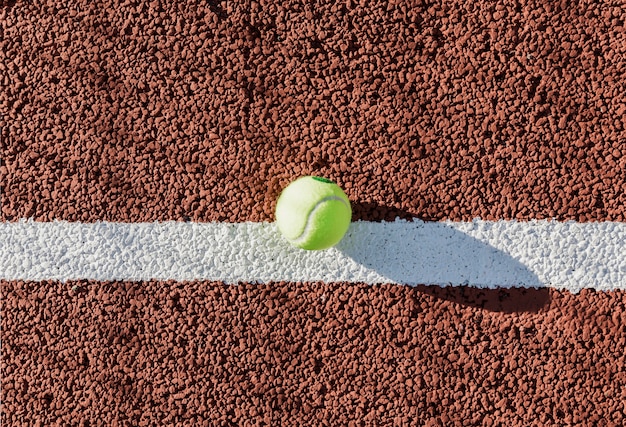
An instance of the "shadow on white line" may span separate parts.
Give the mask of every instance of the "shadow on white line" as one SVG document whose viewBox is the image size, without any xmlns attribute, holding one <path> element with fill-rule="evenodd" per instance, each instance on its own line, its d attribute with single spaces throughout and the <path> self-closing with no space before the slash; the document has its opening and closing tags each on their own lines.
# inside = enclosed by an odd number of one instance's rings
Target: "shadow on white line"
<svg viewBox="0 0 626 427">
<path fill-rule="evenodd" d="M 514 287 L 541 288 L 546 286 L 534 272 L 507 253 L 454 228 L 443 222 L 403 221 L 374 223 L 361 221 L 352 223 L 347 234 L 337 247 L 339 251 L 359 264 L 375 272 L 392 282 L 411 285 L 428 284 L 443 286 L 453 286 L 466 285 L 483 288 L 510 288 Z"/>
</svg>

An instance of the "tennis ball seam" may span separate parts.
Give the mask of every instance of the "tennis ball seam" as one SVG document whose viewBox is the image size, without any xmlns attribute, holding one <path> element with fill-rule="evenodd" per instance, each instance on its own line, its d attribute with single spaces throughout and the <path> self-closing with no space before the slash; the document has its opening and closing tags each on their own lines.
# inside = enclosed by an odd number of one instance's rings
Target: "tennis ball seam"
<svg viewBox="0 0 626 427">
<path fill-rule="evenodd" d="M 297 245 L 305 241 L 308 236 L 309 231 L 311 227 L 312 221 L 311 219 L 314 215 L 315 211 L 321 207 L 325 203 L 329 201 L 339 201 L 343 203 L 348 209 L 351 209 L 344 199 L 335 195 L 327 196 L 319 200 L 313 207 L 307 216 L 306 224 L 303 230 L 300 235 L 290 241 Z"/>
</svg>

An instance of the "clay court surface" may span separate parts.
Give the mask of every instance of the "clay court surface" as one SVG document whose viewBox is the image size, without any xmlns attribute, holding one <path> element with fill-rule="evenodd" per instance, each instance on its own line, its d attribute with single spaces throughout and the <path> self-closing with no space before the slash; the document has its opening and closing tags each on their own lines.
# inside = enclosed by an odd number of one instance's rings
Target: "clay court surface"
<svg viewBox="0 0 626 427">
<path fill-rule="evenodd" d="M 340 184 L 352 203 L 354 221 L 491 221 L 626 222 L 626 1 L 421 1 L 321 2 L 213 1 L 147 2 L 77 1 L 68 6 L 52 1 L 0 0 L 0 173 L 2 222 L 145 223 L 172 221 L 198 223 L 272 222 L 276 199 L 285 186 L 300 175 L 324 175 Z M 626 420 L 626 272 L 611 290 L 599 291 L 582 282 L 580 293 L 549 286 L 489 288 L 382 283 L 305 281 L 239 282 L 200 280 L 1 280 L 1 424 L 8 426 L 296 425 L 407 426 L 625 426 Z"/>
</svg>

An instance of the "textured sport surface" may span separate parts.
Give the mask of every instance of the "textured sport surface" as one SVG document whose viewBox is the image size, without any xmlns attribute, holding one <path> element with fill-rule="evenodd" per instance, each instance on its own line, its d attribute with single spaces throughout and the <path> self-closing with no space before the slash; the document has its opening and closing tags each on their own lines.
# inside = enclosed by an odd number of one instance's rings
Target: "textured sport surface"
<svg viewBox="0 0 626 427">
<path fill-rule="evenodd" d="M 0 211 L 3 222 L 140 223 L 261 223 L 271 221 L 279 191 L 300 175 L 320 175 L 337 181 L 353 204 L 353 221 L 471 221 L 550 220 L 581 223 L 626 222 L 626 59 L 625 2 L 451 1 L 240 2 L 212 1 L 149 2 L 75 1 L 69 7 L 50 1 L 0 0 Z M 2 425 L 133 426 L 137 425 L 568 426 L 623 426 L 626 422 L 626 292 L 618 288 L 595 290 L 581 270 L 579 293 L 547 286 L 535 288 L 419 285 L 369 284 L 358 281 L 309 281 L 139 280 L 0 280 Z M 620 259 L 606 259 L 620 275 Z M 371 242 L 372 251 L 384 249 L 384 242 Z"/>
</svg>

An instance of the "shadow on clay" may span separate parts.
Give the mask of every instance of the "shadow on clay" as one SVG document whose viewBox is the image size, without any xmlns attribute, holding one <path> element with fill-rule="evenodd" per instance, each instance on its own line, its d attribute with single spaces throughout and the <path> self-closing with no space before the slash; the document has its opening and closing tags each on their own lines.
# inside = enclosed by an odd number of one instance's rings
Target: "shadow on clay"
<svg viewBox="0 0 626 427">
<path fill-rule="evenodd" d="M 337 245 L 337 249 L 361 265 L 394 282 L 413 286 L 417 291 L 456 303 L 498 312 L 537 312 L 550 302 L 550 291 L 533 271 L 510 255 L 492 246 L 441 222 L 425 222 L 409 212 L 377 205 L 353 203 L 354 221 L 343 240 Z M 374 222 L 387 221 L 383 233 L 358 232 L 367 224 L 357 221 L 364 218 Z M 392 216 L 405 220 L 393 222 Z M 367 217 L 362 216 L 364 212 L 371 212 Z M 372 220 L 372 215 L 381 217 Z"/>
<path fill-rule="evenodd" d="M 17 0 L 0 0 L 0 7 L 4 7 L 10 10 L 16 5 Z"/>
</svg>

